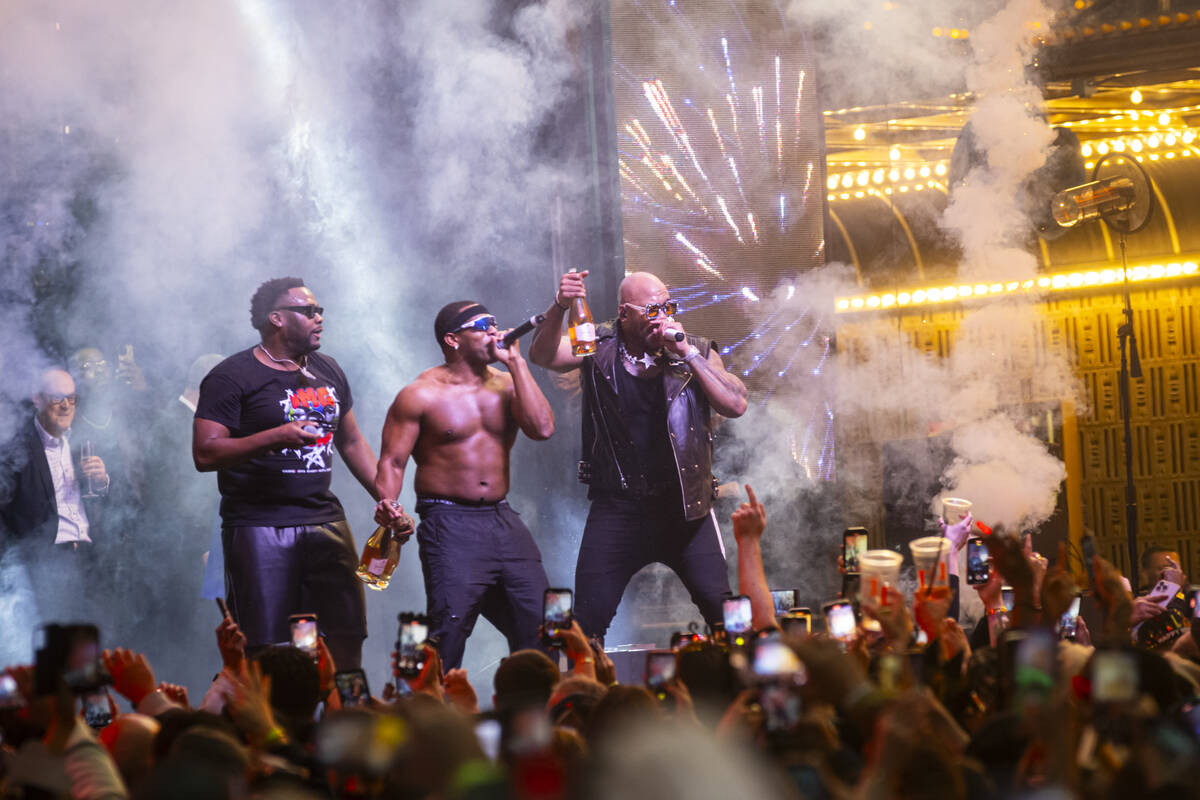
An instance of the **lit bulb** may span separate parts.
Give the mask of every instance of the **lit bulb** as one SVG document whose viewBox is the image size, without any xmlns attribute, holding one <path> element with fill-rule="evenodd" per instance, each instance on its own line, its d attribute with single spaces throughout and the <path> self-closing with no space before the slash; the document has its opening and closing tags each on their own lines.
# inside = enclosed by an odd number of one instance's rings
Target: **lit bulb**
<svg viewBox="0 0 1200 800">
<path fill-rule="evenodd" d="M 1109 151 L 1109 147 L 1106 141 L 1101 141 L 1097 146 L 1096 151 L 1101 155 L 1106 155 Z"/>
<path fill-rule="evenodd" d="M 1195 134 L 1192 130 L 1188 130 L 1183 133 L 1182 138 L 1183 144 L 1191 144 L 1195 139 Z"/>
<path fill-rule="evenodd" d="M 854 176 L 850 173 L 844 173 L 841 179 L 841 183 L 843 188 L 848 188 L 852 186 L 854 181 Z"/>
<path fill-rule="evenodd" d="M 931 172 L 930 168 L 926 165 L 923 165 L 920 170 L 920 174 L 922 178 L 927 178 L 930 176 Z"/>
<path fill-rule="evenodd" d="M 889 158 L 894 161 L 901 159 L 901 150 L 897 147 L 893 146 L 889 152 Z"/>
<path fill-rule="evenodd" d="M 1118 152 L 1123 152 L 1126 148 L 1126 144 L 1124 140 L 1119 138 L 1114 141 L 1112 147 L 1113 151 Z"/>
<path fill-rule="evenodd" d="M 900 172 L 896 169 L 893 169 L 889 172 L 888 177 L 891 182 L 895 182 L 899 180 L 900 176 Z"/>
<path fill-rule="evenodd" d="M 1092 154 L 1092 148 L 1090 144 L 1086 143 L 1082 145 L 1081 152 L 1084 157 L 1090 157 Z"/>
<path fill-rule="evenodd" d="M 913 180 L 915 176 L 915 170 L 911 167 L 905 168 L 904 175 L 906 180 Z"/>
<path fill-rule="evenodd" d="M 1130 143 L 1130 149 L 1136 153 L 1141 152 L 1143 148 L 1143 144 L 1140 139 L 1134 138 Z"/>
<path fill-rule="evenodd" d="M 858 174 L 856 183 L 860 186 L 866 186 L 870 179 L 870 175 L 868 171 L 864 170 Z"/>
<path fill-rule="evenodd" d="M 864 140 L 866 136 L 865 130 L 861 125 L 854 130 L 853 136 L 855 140 L 860 141 Z"/>
<path fill-rule="evenodd" d="M 876 184 L 880 184 L 884 181 L 885 175 L 885 171 L 883 168 L 879 168 L 873 173 L 872 177 L 872 181 Z"/>
<path fill-rule="evenodd" d="M 1173 133 L 1168 133 L 1164 138 L 1164 143 L 1168 146 L 1174 146 L 1177 141 L 1177 136 Z"/>
<path fill-rule="evenodd" d="M 1170 115 L 1163 111 L 1158 117 L 1158 123 L 1163 126 L 1168 126 L 1171 120 Z"/>
<path fill-rule="evenodd" d="M 1130 101 L 1135 104 L 1141 103 L 1143 99 L 1143 96 L 1139 89 L 1134 89 L 1130 96 Z"/>
<path fill-rule="evenodd" d="M 1147 142 L 1148 146 L 1152 148 L 1157 148 L 1160 143 L 1160 139 L 1157 134 L 1153 134 L 1147 138 Z"/>
<path fill-rule="evenodd" d="M 939 162 L 935 168 L 935 173 L 939 176 L 943 176 L 946 174 L 947 170 L 946 166 L 944 162 Z"/>
<path fill-rule="evenodd" d="M 827 180 L 827 188 L 831 190 L 836 189 L 839 182 L 839 178 L 835 175 L 831 175 Z"/>
</svg>

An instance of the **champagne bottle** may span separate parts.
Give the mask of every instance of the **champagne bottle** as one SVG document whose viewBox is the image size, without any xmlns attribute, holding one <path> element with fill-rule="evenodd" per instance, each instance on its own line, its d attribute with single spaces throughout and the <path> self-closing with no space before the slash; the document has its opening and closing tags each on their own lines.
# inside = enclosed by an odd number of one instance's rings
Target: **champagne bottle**
<svg viewBox="0 0 1200 800">
<path fill-rule="evenodd" d="M 398 529 L 383 525 L 379 526 L 368 539 L 364 546 L 359 565 L 356 569 L 356 576 L 370 588 L 380 591 L 386 589 L 399 562 L 401 546 L 412 532 L 413 524 L 411 518 L 405 517 Z"/>
<path fill-rule="evenodd" d="M 596 330 L 588 304 L 584 298 L 572 298 L 570 302 L 568 322 L 568 333 L 573 356 L 582 356 L 594 354 L 596 350 Z"/>
</svg>

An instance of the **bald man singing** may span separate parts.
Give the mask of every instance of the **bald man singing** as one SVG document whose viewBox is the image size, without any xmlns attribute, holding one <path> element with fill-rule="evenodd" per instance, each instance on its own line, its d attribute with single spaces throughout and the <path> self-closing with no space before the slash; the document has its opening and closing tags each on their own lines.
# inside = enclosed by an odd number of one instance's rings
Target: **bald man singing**
<svg viewBox="0 0 1200 800">
<path fill-rule="evenodd" d="M 712 412 L 734 419 L 747 410 L 746 388 L 738 378 L 726 372 L 715 345 L 703 337 L 666 335 L 667 330 L 685 332 L 673 315 L 679 310 L 666 285 L 651 273 L 632 273 L 620 284 L 618 319 L 598 326 L 596 352 L 592 356 L 574 357 L 568 338 L 559 334 L 570 299 L 586 297 L 585 272 L 563 274 L 558 292 L 531 344 L 530 357 L 535 364 L 560 372 L 581 369 L 583 412 L 580 480 L 589 485 L 590 507 L 577 564 L 575 581 L 576 617 L 588 635 L 604 636 L 628 583 L 638 569 L 659 561 L 678 574 L 709 626 L 722 620 L 722 596 L 730 591 L 723 549 L 712 509 L 716 483 L 712 474 Z"/>
</svg>

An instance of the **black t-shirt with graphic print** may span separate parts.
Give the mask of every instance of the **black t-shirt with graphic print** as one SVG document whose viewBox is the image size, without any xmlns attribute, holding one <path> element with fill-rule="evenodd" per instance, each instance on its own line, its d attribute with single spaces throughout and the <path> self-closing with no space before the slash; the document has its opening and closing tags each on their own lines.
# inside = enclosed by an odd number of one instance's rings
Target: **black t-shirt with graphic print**
<svg viewBox="0 0 1200 800">
<path fill-rule="evenodd" d="M 297 372 L 275 370 L 256 360 L 252 348 L 232 355 L 213 368 L 202 382 L 195 417 L 217 422 L 229 429 L 233 437 L 240 438 L 296 420 L 310 420 L 324 433 L 316 444 L 273 451 L 218 472 L 218 486 L 222 497 L 220 512 L 224 526 L 264 526 L 287 527 L 317 524 L 345 519 L 343 508 L 330 489 L 334 449 L 333 438 L 342 417 L 353 405 L 348 379 L 334 359 L 314 352 L 309 354 L 306 367 L 316 377 L 314 381 Z"/>
</svg>

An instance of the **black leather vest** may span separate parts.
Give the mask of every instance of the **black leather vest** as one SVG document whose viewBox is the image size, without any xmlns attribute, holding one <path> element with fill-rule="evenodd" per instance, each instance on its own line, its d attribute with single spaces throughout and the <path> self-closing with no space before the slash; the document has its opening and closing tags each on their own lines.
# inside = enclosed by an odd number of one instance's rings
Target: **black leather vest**
<svg viewBox="0 0 1200 800">
<path fill-rule="evenodd" d="M 580 480 L 595 490 L 636 495 L 647 494 L 652 483 L 639 470 L 639 462 L 627 427 L 622 418 L 617 395 L 616 369 L 625 368 L 619 362 L 616 330 L 612 323 L 602 323 L 597 330 L 597 351 L 580 366 L 583 401 L 582 454 L 579 466 Z M 678 472 L 684 517 L 689 520 L 699 519 L 711 510 L 716 484 L 712 474 L 712 429 L 709 403 L 686 362 L 672 361 L 665 367 L 663 375 L 667 414 L 667 429 Z M 710 341 L 688 335 L 687 339 L 706 359 L 710 348 Z"/>
</svg>

